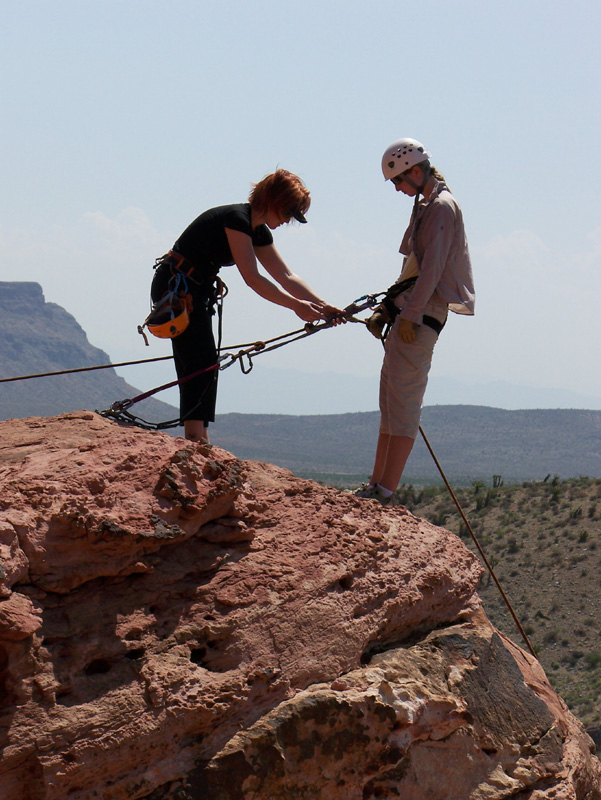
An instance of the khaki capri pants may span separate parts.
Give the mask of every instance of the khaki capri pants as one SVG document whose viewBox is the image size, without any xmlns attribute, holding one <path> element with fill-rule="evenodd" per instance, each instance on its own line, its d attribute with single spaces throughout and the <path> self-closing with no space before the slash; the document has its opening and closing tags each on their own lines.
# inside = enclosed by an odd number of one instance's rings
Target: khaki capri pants
<svg viewBox="0 0 601 800">
<path fill-rule="evenodd" d="M 399 318 L 398 315 L 386 339 L 385 354 L 381 371 L 379 402 L 381 416 L 380 425 L 380 433 L 395 436 L 404 436 L 415 439 L 418 435 L 422 406 L 432 359 L 433 350 L 439 335 L 431 328 L 425 325 L 418 326 L 416 340 L 409 344 L 402 341 L 398 334 Z"/>
</svg>

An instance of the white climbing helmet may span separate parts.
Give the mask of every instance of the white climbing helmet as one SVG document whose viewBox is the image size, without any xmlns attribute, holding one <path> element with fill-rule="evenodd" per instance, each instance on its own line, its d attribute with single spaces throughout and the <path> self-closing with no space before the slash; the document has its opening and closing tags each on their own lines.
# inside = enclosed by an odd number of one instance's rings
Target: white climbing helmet
<svg viewBox="0 0 601 800">
<path fill-rule="evenodd" d="M 382 158 L 382 169 L 385 179 L 389 180 L 397 176 L 416 165 L 425 161 L 429 161 L 431 155 L 420 142 L 411 138 L 402 138 L 389 146 L 386 150 Z"/>
</svg>

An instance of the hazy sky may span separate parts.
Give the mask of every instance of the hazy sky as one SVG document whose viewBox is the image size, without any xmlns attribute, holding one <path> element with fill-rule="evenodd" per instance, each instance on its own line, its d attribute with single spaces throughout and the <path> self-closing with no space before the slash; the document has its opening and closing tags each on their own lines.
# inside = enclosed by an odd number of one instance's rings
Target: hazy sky
<svg viewBox="0 0 601 800">
<path fill-rule="evenodd" d="M 197 0 L 3 0 L 1 17 L 2 101 L 0 280 L 39 281 L 48 301 L 59 303 L 75 316 L 93 344 L 108 352 L 113 362 L 169 353 L 169 345 L 154 339 L 146 349 L 135 330 L 148 311 L 152 265 L 194 217 L 210 206 L 246 200 L 251 184 L 280 165 L 300 174 L 313 194 L 308 223 L 276 231 L 276 245 L 290 266 L 328 301 L 343 306 L 364 293 L 384 290 L 400 271 L 399 245 L 413 202 L 382 180 L 380 155 L 393 140 L 408 135 L 424 142 L 462 206 L 471 249 L 477 296 L 475 318 L 452 316 L 435 350 L 432 379 L 461 381 L 469 404 L 471 384 L 496 381 L 576 391 L 601 407 L 601 250 L 599 54 L 601 3 L 495 0 L 345 2 L 268 0 L 204 2 Z M 297 372 L 317 411 L 321 394 L 329 412 L 338 387 L 344 394 L 341 410 L 353 410 L 353 375 L 360 395 L 372 391 L 375 410 L 382 347 L 360 326 L 346 325 L 263 357 L 247 385 L 223 373 L 218 410 L 249 410 L 244 385 L 261 397 L 261 369 Z M 253 295 L 234 269 L 226 269 L 225 345 L 262 339 L 300 326 L 296 316 Z M 142 390 L 171 378 L 172 366 L 136 367 L 121 373 Z M 290 406 L 275 384 L 264 401 L 265 411 L 286 413 Z"/>
</svg>

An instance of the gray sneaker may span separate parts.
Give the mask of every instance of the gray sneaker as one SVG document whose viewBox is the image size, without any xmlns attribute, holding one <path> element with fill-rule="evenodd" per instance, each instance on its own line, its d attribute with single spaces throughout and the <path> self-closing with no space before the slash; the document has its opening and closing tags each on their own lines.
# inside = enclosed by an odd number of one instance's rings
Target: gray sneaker
<svg viewBox="0 0 601 800">
<path fill-rule="evenodd" d="M 383 507 L 393 507 L 398 505 L 398 502 L 394 493 L 388 497 L 386 497 L 378 485 L 364 485 L 354 492 L 354 495 L 359 498 L 370 499 L 377 500 Z"/>
</svg>

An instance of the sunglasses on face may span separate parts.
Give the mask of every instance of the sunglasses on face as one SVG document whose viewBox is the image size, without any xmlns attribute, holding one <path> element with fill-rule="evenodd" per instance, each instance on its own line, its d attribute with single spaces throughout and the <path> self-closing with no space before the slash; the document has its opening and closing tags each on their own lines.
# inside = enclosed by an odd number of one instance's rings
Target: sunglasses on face
<svg viewBox="0 0 601 800">
<path fill-rule="evenodd" d="M 391 182 L 396 186 L 400 186 L 401 184 L 406 178 L 410 170 L 409 170 L 391 178 Z"/>
</svg>

